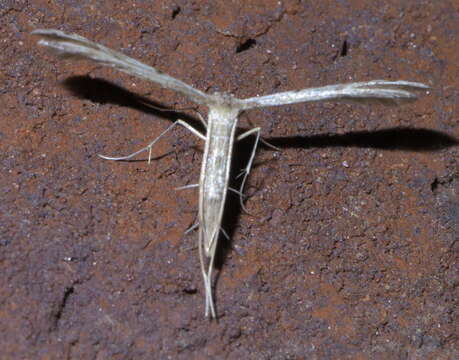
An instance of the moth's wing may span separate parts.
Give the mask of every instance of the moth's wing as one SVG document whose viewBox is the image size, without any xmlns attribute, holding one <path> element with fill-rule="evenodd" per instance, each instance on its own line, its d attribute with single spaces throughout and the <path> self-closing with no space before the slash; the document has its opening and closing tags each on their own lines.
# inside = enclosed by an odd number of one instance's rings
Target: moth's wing
<svg viewBox="0 0 459 360">
<path fill-rule="evenodd" d="M 127 73 L 156 83 L 165 88 L 174 90 L 195 102 L 201 104 L 207 104 L 209 96 L 187 84 L 168 75 L 163 73 L 156 69 L 116 51 L 110 49 L 102 45 L 92 42 L 81 36 L 74 34 L 67 34 L 59 30 L 51 29 L 39 29 L 32 32 L 32 34 L 40 37 L 38 44 L 46 47 L 58 55 L 65 58 L 88 59 L 104 65 L 110 66 Z"/>
<path fill-rule="evenodd" d="M 249 98 L 241 100 L 244 109 L 248 109 L 257 107 L 274 106 L 304 102 L 327 101 L 335 101 L 365 103 L 380 103 L 386 105 L 397 105 L 401 103 L 413 101 L 418 99 L 414 91 L 425 90 L 430 87 L 422 83 L 403 81 L 396 81 L 374 80 L 373 81 L 333 85 L 316 88 L 308 88 L 303 90 L 282 92 L 274 94 Z"/>
</svg>

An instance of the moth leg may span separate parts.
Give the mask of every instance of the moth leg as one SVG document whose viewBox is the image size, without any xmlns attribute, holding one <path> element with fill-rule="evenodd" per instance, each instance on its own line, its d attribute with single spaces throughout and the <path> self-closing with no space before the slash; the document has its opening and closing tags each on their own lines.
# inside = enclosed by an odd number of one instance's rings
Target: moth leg
<svg viewBox="0 0 459 360">
<path fill-rule="evenodd" d="M 175 188 L 175 190 L 182 190 L 192 188 L 199 187 L 199 184 L 188 184 L 190 185 L 186 185 Z"/>
<path fill-rule="evenodd" d="M 228 242 L 230 239 L 230 238 L 227 232 L 221 227 L 220 226 L 220 230 L 223 234 L 227 240 Z"/>
<path fill-rule="evenodd" d="M 215 257 L 215 248 L 212 253 L 211 258 L 209 264 L 208 270 L 206 273 L 205 266 L 205 260 L 203 252 L 204 245 L 203 242 L 203 231 L 204 230 L 200 229 L 199 234 L 199 241 L 198 245 L 199 249 L 199 255 L 202 275 L 204 283 L 205 295 L 205 316 L 208 317 L 209 315 L 209 311 L 210 309 L 210 314 L 212 318 L 216 318 L 216 315 L 212 296 L 211 275 L 214 257 Z"/>
<path fill-rule="evenodd" d="M 210 260 L 208 264 L 208 268 L 207 272 L 204 277 L 204 278 L 206 293 L 205 316 L 208 317 L 209 315 L 209 310 L 210 312 L 210 316 L 215 319 L 216 315 L 212 293 L 212 272 L 215 255 L 215 247 L 210 256 Z"/>
<path fill-rule="evenodd" d="M 268 147 L 276 151 L 281 151 L 281 149 L 273 145 L 261 137 L 260 138 L 260 142 L 261 142 Z"/>
<path fill-rule="evenodd" d="M 208 267 L 208 271 L 206 277 L 207 284 L 206 309 L 206 316 L 208 316 L 208 311 L 210 308 L 210 313 L 212 318 L 216 318 L 216 314 L 214 306 L 214 303 L 212 295 L 212 273 L 213 265 L 215 257 L 215 248 L 212 254 L 211 254 L 209 263 Z"/>
<path fill-rule="evenodd" d="M 244 138 L 253 134 L 256 134 L 256 138 L 254 144 L 251 156 L 246 167 L 242 172 L 241 175 L 244 174 L 241 184 L 239 192 L 240 196 L 240 201 L 241 207 L 244 211 L 248 213 L 248 212 L 245 207 L 243 201 L 243 197 L 242 195 L 246 180 L 250 172 L 253 162 L 260 137 L 260 128 L 258 127 L 250 130 L 240 135 L 237 139 L 238 140 L 244 139 Z"/>
<path fill-rule="evenodd" d="M 207 138 L 199 132 L 190 125 L 182 120 L 177 120 L 165 130 L 155 139 L 151 143 L 145 147 L 129 155 L 122 157 L 111 157 L 99 154 L 98 156 L 104 159 L 117 161 L 122 160 L 127 160 L 132 158 L 142 152 L 148 150 L 149 154 L 148 161 L 149 165 L 151 162 L 151 154 L 153 145 L 162 137 L 174 127 L 177 125 L 181 125 L 187 129 L 200 138 L 204 140 Z"/>
<path fill-rule="evenodd" d="M 260 137 L 259 141 L 261 142 L 268 147 L 276 151 L 281 151 L 281 149 L 270 143 L 262 137 L 260 135 Z M 248 122 L 250 126 L 253 126 L 253 123 L 249 120 L 251 119 L 247 119 Z"/>
<path fill-rule="evenodd" d="M 204 126 L 206 129 L 207 127 L 207 122 L 206 122 L 204 117 L 202 115 L 198 110 L 195 110 L 196 113 L 199 119 Z"/>
<path fill-rule="evenodd" d="M 239 191 L 231 187 L 228 187 L 228 191 L 229 190 L 238 195 L 241 197 L 245 197 L 245 195 Z M 237 178 L 241 176 L 243 175 L 241 174 L 243 174 L 245 170 L 242 172 L 241 172 L 240 176 L 239 174 Z"/>
<path fill-rule="evenodd" d="M 189 233 L 195 229 L 199 226 L 199 222 L 196 222 L 185 231 L 184 234 L 188 234 Z"/>
</svg>

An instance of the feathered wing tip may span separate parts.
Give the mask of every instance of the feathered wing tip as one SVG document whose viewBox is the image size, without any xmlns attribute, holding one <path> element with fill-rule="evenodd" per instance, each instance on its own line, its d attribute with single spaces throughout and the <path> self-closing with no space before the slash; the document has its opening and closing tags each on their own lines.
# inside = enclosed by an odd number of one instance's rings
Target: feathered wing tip
<svg viewBox="0 0 459 360">
<path fill-rule="evenodd" d="M 355 83 L 354 82 L 355 86 L 367 88 L 373 87 L 404 90 L 410 91 L 423 90 L 431 89 L 428 85 L 422 83 L 399 80 L 398 81 L 378 80 L 373 80 L 366 82 Z"/>
<path fill-rule="evenodd" d="M 414 82 L 400 81 L 373 80 L 373 81 L 349 84 L 349 89 L 343 92 L 342 98 L 339 100 L 357 103 L 369 104 L 376 103 L 386 105 L 397 105 L 404 103 L 412 102 L 417 100 L 417 95 L 414 91 L 420 91 L 430 89 L 430 87 L 422 83 Z"/>
<path fill-rule="evenodd" d="M 59 30 L 53 29 L 39 29 L 32 31 L 32 34 L 40 37 L 38 44 L 47 48 L 48 50 L 61 57 L 68 58 L 90 59 L 97 62 L 104 62 L 106 59 L 108 54 L 114 55 L 115 52 L 103 46 L 90 41 L 83 37 L 75 34 L 67 34 Z"/>
</svg>

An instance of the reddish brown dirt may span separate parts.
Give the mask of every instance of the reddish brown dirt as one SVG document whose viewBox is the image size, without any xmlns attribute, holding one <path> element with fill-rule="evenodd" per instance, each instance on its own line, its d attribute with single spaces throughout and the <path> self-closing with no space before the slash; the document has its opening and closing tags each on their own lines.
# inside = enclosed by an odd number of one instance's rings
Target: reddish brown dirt
<svg viewBox="0 0 459 360">
<path fill-rule="evenodd" d="M 0 359 L 458 359 L 457 305 L 458 293 L 459 173 L 458 169 L 459 109 L 459 7 L 456 1 L 316 1 L 317 5 L 295 0 L 277 1 L 23 1 L 3 0 L 0 4 L 1 63 L 0 122 L 1 196 L 0 211 Z M 30 32 L 37 28 L 53 28 L 75 32 L 133 56 L 204 91 L 229 91 L 240 97 L 335 83 L 376 79 L 403 79 L 428 83 L 433 89 L 416 103 L 398 108 L 371 107 L 337 104 L 305 104 L 252 111 L 241 116 L 241 128 L 249 128 L 248 121 L 262 127 L 264 137 L 283 151 L 260 148 L 247 188 L 249 216 L 238 209 L 236 197 L 230 195 L 225 224 L 232 243 L 222 240 L 216 295 L 219 322 L 209 322 L 203 317 L 204 301 L 196 244 L 196 233 L 184 234 L 197 215 L 197 190 L 173 191 L 178 186 L 198 181 L 202 143 L 183 128 L 175 130 L 155 147 L 155 160 L 150 166 L 144 161 L 117 163 L 99 159 L 96 154 L 127 154 L 142 147 L 180 116 L 198 125 L 194 112 L 161 113 L 142 104 L 146 101 L 176 109 L 193 106 L 181 97 L 154 85 L 90 63 L 61 61 L 38 48 Z M 250 141 L 238 146 L 236 171 L 247 157 Z"/>
</svg>

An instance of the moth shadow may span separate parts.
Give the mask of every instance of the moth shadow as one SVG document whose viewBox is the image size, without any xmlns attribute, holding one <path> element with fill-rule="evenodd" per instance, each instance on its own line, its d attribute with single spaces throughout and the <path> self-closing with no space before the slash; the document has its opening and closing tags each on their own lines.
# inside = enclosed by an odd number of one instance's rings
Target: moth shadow
<svg viewBox="0 0 459 360">
<path fill-rule="evenodd" d="M 229 252 L 233 250 L 232 243 L 233 235 L 240 219 L 240 214 L 244 211 L 241 206 L 240 195 L 230 190 L 229 189 L 222 222 L 222 227 L 228 235 L 228 238 L 221 235 L 220 239 L 221 242 L 216 254 L 215 265 L 219 269 L 224 265 L 224 260 L 227 256 Z M 230 175 L 229 186 L 233 189 L 239 191 L 243 178 L 240 174 L 250 160 L 250 156 L 253 150 L 253 137 L 248 137 L 251 139 L 245 139 L 237 143 L 233 150 L 233 156 Z M 254 164 L 252 168 L 256 165 Z"/>
<path fill-rule="evenodd" d="M 72 76 L 63 81 L 64 87 L 71 92 L 71 94 L 81 99 L 89 100 L 96 103 L 103 104 L 112 104 L 120 106 L 132 108 L 153 116 L 169 120 L 172 122 L 182 119 L 199 130 L 203 130 L 203 125 L 198 119 L 185 113 L 180 110 L 173 109 L 164 104 L 152 100 L 148 98 L 134 93 L 109 81 L 98 78 L 92 78 L 88 76 Z"/>
<path fill-rule="evenodd" d="M 391 128 L 372 131 L 356 131 L 343 134 L 323 134 L 307 136 L 273 137 L 266 139 L 273 145 L 280 148 L 303 148 L 305 149 L 314 147 L 318 148 L 333 147 L 354 147 L 371 148 L 396 151 L 397 150 L 431 152 L 459 145 L 459 140 L 448 134 L 434 130 L 422 128 L 400 127 Z"/>
<path fill-rule="evenodd" d="M 241 208 L 240 195 L 229 190 L 228 193 L 221 226 L 229 237 L 227 237 L 220 232 L 219 243 L 217 247 L 214 264 L 215 268 L 219 270 L 215 274 L 213 286 L 217 288 L 221 271 L 230 255 L 234 252 L 233 241 L 235 232 L 242 213 L 245 211 Z M 233 150 L 233 156 L 230 175 L 229 186 L 230 187 L 239 191 L 243 177 L 238 176 L 245 167 L 250 159 L 250 156 L 253 150 L 254 140 L 252 136 L 237 143 Z M 218 294 L 215 290 L 213 294 L 215 302 L 215 306 L 218 307 Z M 238 134 L 245 130 L 239 129 Z M 255 165 L 253 163 L 252 169 Z"/>
</svg>

